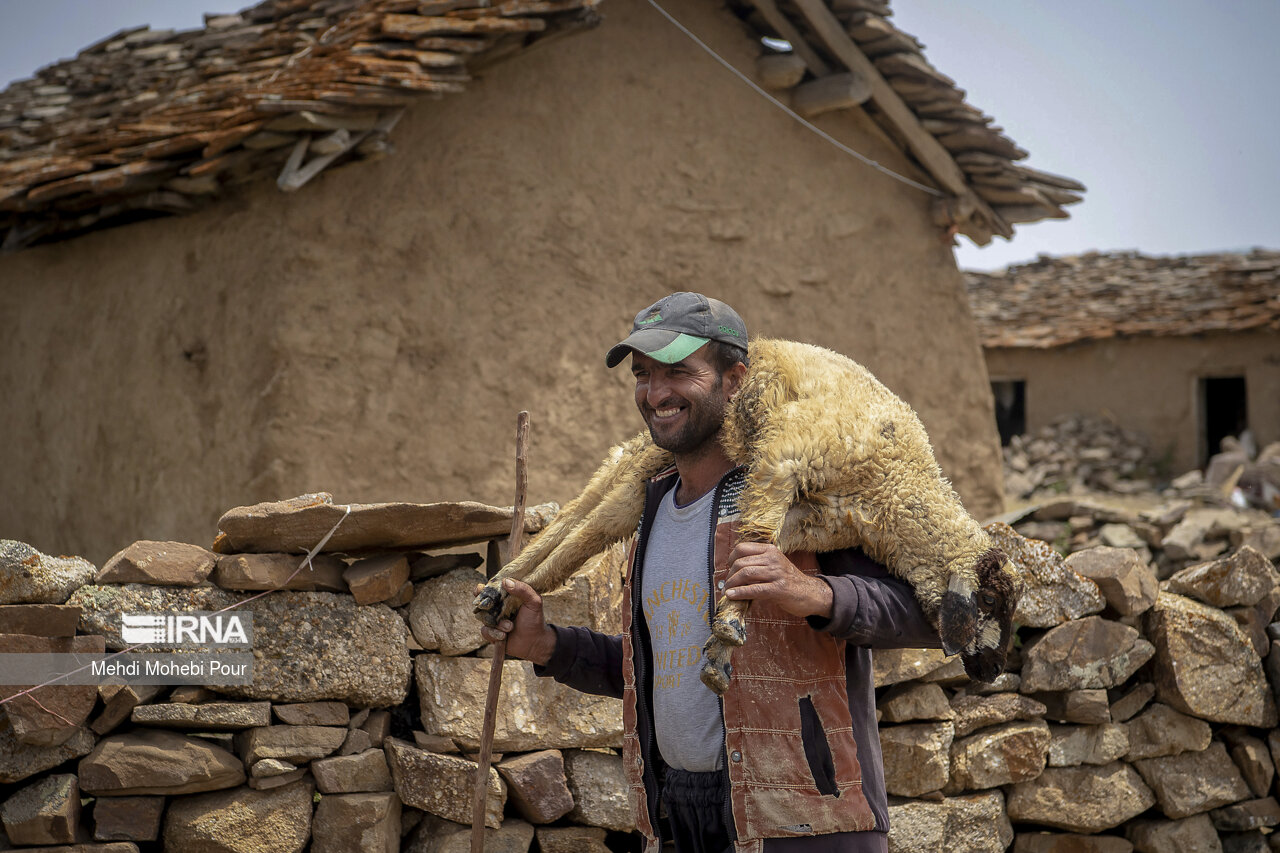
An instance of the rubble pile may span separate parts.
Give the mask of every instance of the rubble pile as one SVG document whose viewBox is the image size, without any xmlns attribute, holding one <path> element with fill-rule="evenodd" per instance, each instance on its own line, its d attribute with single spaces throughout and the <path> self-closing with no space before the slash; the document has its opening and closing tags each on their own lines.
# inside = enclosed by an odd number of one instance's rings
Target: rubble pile
<svg viewBox="0 0 1280 853">
<path fill-rule="evenodd" d="M 19 542 L 0 542 L 0 652 L 98 652 L 124 649 L 121 613 L 234 609 L 253 614 L 253 683 L 239 686 L 49 685 L 0 707 L 0 848 L 106 853 L 134 851 L 465 851 L 489 662 L 469 604 L 485 567 L 500 562 L 512 511 L 472 504 L 335 506 L 326 494 L 231 510 L 212 549 L 146 541 L 129 546 L 99 569 L 81 559 L 49 557 Z M 1280 573 L 1280 523 L 1261 512 L 1174 502 L 1140 514 L 1061 497 L 987 526 L 1027 580 L 1007 671 L 989 686 L 969 682 L 959 661 L 934 650 L 876 651 L 875 670 L 894 851 L 1062 851 L 1266 850 L 1280 815 L 1274 768 L 1280 757 L 1275 688 L 1280 682 Z M 547 853 L 635 849 L 621 757 L 621 702 L 580 694 L 534 675 L 527 662 L 506 661 L 486 804 L 487 850 Z M 622 576 L 622 549 L 612 549 L 544 599 L 550 620 L 618 632 Z M 540 530 L 554 510 L 543 506 L 526 513 L 525 530 Z M 333 532 L 312 566 L 295 573 L 304 552 Z M 0 699 L 21 689 L 0 686 Z"/>
<path fill-rule="evenodd" d="M 1075 415 L 1058 421 L 1033 433 L 1013 436 L 1003 452 L 1006 497 L 1013 499 L 1026 499 L 1039 494 L 1076 493 L 1089 490 L 1132 494 L 1153 491 L 1154 465 L 1146 438 L 1139 433 L 1124 429 L 1106 419 L 1083 415 Z"/>
</svg>

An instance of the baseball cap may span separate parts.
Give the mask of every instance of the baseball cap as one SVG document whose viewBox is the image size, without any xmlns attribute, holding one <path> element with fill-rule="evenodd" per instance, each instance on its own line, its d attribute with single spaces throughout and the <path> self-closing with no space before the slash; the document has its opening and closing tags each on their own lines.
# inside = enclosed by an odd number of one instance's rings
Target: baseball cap
<svg viewBox="0 0 1280 853">
<path fill-rule="evenodd" d="M 716 340 L 747 349 L 747 330 L 741 317 L 729 306 L 722 301 L 692 292 L 677 292 L 665 297 L 637 314 L 634 320 L 631 334 L 608 351 L 605 362 L 609 368 L 616 367 L 631 351 L 638 351 L 661 362 L 669 364 L 680 361 L 710 341 Z"/>
</svg>

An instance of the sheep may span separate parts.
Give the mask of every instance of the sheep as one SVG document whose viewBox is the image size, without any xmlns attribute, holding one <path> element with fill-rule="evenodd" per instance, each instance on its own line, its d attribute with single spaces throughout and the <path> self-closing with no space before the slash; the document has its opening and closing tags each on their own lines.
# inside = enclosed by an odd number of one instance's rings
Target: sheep
<svg viewBox="0 0 1280 853">
<path fill-rule="evenodd" d="M 758 339 L 749 344 L 750 367 L 741 388 L 729 403 L 720 440 L 733 463 L 746 466 L 746 483 L 738 501 L 740 539 L 773 543 L 782 550 L 822 552 L 858 546 L 912 586 L 926 617 L 937 630 L 945 653 L 960 653 L 969 676 L 990 682 L 1003 670 L 1021 583 L 1005 555 L 966 510 L 939 468 L 919 416 L 861 365 L 833 351 L 793 341 Z M 480 591 L 473 606 L 478 619 L 490 626 L 511 615 L 520 604 L 500 589 L 504 577 L 522 579 L 541 592 L 556 588 L 594 554 L 634 533 L 642 514 L 645 482 L 671 466 L 674 458 L 643 433 L 614 448 L 581 494 L 517 557 Z M 745 642 L 747 601 L 720 600 L 705 651 L 701 679 L 719 694 L 728 687 L 732 648 Z"/>
</svg>

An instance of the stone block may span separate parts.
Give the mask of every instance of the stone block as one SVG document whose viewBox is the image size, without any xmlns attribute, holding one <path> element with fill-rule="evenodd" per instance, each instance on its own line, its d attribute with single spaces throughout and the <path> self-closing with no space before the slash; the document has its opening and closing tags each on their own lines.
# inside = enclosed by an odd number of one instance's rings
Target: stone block
<svg viewBox="0 0 1280 853">
<path fill-rule="evenodd" d="M 1207 815 L 1202 814 L 1179 820 L 1143 820 L 1134 822 L 1125 828 L 1126 836 L 1134 845 L 1135 850 L 1141 853 L 1222 853 L 1222 847 L 1217 833 Z"/>
<path fill-rule="evenodd" d="M 218 790 L 242 784 L 246 778 L 243 763 L 233 754 L 204 740 L 162 730 L 144 729 L 128 733 L 111 735 L 105 738 L 79 763 L 78 772 L 81 789 L 92 796 L 119 796 L 155 794 L 172 795 Z"/>
<path fill-rule="evenodd" d="M 1218 832 L 1244 832 L 1265 827 L 1268 828 L 1280 825 L 1280 804 L 1274 797 L 1263 797 L 1212 810 L 1208 814 Z"/>
<path fill-rule="evenodd" d="M 0 606 L 0 634 L 23 634 L 46 637 L 70 637 L 75 636 L 80 615 L 79 607 L 56 604 L 9 604 Z"/>
<path fill-rule="evenodd" d="M 344 756 L 335 756 L 316 760 L 311 763 L 310 768 L 315 778 L 317 789 L 324 794 L 379 792 L 392 791 L 394 787 L 384 751 L 380 749 L 369 749 L 360 753 Z"/>
<path fill-rule="evenodd" d="M 498 771 L 507 784 L 509 798 L 522 818 L 537 825 L 550 823 L 565 815 L 573 808 L 574 802 L 568 787 L 563 757 L 559 750 L 544 750 L 510 757 L 497 764 Z"/>
<path fill-rule="evenodd" d="M 1161 703 L 1155 703 L 1145 712 L 1128 723 L 1129 741 L 1129 761 L 1173 755 L 1188 751 L 1197 752 L 1208 747 L 1212 739 L 1211 727 L 1203 721 L 1183 714 Z"/>
<path fill-rule="evenodd" d="M 133 710 L 137 706 L 150 701 L 163 692 L 164 688 L 158 685 L 102 685 L 97 689 L 103 701 L 103 709 L 89 726 L 97 735 L 105 735 L 130 718 Z"/>
<path fill-rule="evenodd" d="M 1063 624 L 1050 630 L 1025 650 L 1021 675 L 1023 692 L 1060 691 L 1107 688 L 1121 684 L 1150 659 L 1154 652 L 1153 646 L 1132 627 L 1093 616 Z"/>
<path fill-rule="evenodd" d="M 94 580 L 95 584 L 114 584 L 135 583 L 168 586 L 197 586 L 204 582 L 216 565 L 217 555 L 199 546 L 179 542 L 142 540 L 135 542 L 113 556 L 98 572 Z"/>
<path fill-rule="evenodd" d="M 1051 739 L 1049 744 L 1048 761 L 1050 766 L 1058 767 L 1107 764 L 1126 756 L 1129 749 L 1129 739 L 1127 726 L 1114 724 L 1103 724 L 1095 726 L 1050 726 Z"/>
<path fill-rule="evenodd" d="M 1083 834 L 1097 833 L 1120 825 L 1150 808 L 1157 798 L 1133 767 L 1120 761 L 1107 765 L 1060 768 L 1048 768 L 1033 780 L 1017 783 L 1009 790 L 1007 807 L 1010 820 L 1039 824 Z"/>
<path fill-rule="evenodd" d="M 421 750 L 404 741 L 389 736 L 385 742 L 384 747 L 395 790 L 403 804 L 458 823 L 469 824 L 471 820 L 473 792 L 478 764 L 460 757 L 440 755 Z M 485 825 L 496 829 L 501 825 L 506 799 L 506 786 L 494 768 L 490 767 L 486 792 Z"/>
<path fill-rule="evenodd" d="M 1013 722 L 986 729 L 954 742 L 950 750 L 951 769 L 950 780 L 945 790 L 947 794 L 981 790 L 1034 779 L 1044 770 L 1050 742 L 1050 730 L 1045 722 L 1038 720 L 1031 722 Z"/>
<path fill-rule="evenodd" d="M 574 806 L 567 816 L 571 822 L 618 831 L 629 832 L 635 828 L 621 756 L 610 753 L 580 750 L 568 750 L 564 754 L 567 783 L 574 800 Z"/>
<path fill-rule="evenodd" d="M 64 742 L 56 746 L 35 746 L 18 742 L 11 726 L 0 726 L 0 785 L 16 782 L 75 758 L 88 754 L 94 748 L 95 738 L 87 728 L 79 728 Z"/>
<path fill-rule="evenodd" d="M 228 554 L 219 556 L 210 578 L 215 585 L 223 589 L 238 591 L 256 591 L 282 589 L 304 591 L 322 591 L 345 593 L 349 590 L 342 576 L 348 565 L 336 556 L 325 554 L 316 555 L 309 565 L 302 565 L 305 554 Z"/>
<path fill-rule="evenodd" d="M 1017 720 L 1033 720 L 1043 717 L 1046 711 L 1044 704 L 1032 698 L 1012 693 L 1000 693 L 985 696 L 957 695 L 951 701 L 956 737 L 962 737 L 980 729 Z"/>
<path fill-rule="evenodd" d="M 400 843 L 401 802 L 394 792 L 330 794 L 322 797 L 314 810 L 310 853 L 399 853 Z"/>
<path fill-rule="evenodd" d="M 409 577 L 408 558 L 403 554 L 390 554 L 359 560 L 348 567 L 342 575 L 358 605 L 374 604 L 388 599 L 396 595 Z"/>
<path fill-rule="evenodd" d="M 901 723 L 923 720 L 941 721 L 954 719 L 955 713 L 952 709 L 942 688 L 936 684 L 910 683 L 892 687 L 877 704 L 884 722 Z"/>
<path fill-rule="evenodd" d="M 872 654 L 874 687 L 879 687 L 917 679 L 945 665 L 948 657 L 939 649 L 875 649 Z"/>
<path fill-rule="evenodd" d="M 161 822 L 166 800 L 161 796 L 134 796 L 130 797 L 100 797 L 95 800 L 92 807 L 92 814 L 94 827 L 93 838 L 97 841 L 154 841 L 159 837 Z"/>
<path fill-rule="evenodd" d="M 1138 760 L 1133 764 L 1155 793 L 1162 812 L 1169 818 L 1180 819 L 1247 799 L 1251 796 L 1251 791 L 1220 741 L 1213 741 L 1209 747 L 1199 752 L 1186 752 L 1170 756 Z"/>
<path fill-rule="evenodd" d="M 1155 695 L 1155 686 L 1148 682 L 1143 682 L 1136 685 L 1125 693 L 1110 705 L 1110 717 L 1112 722 L 1122 723 L 1127 721 L 1144 709 Z"/>
<path fill-rule="evenodd" d="M 409 625 L 414 637 L 423 648 L 446 655 L 465 654 L 479 648 L 485 642 L 480 633 L 481 625 L 472 612 L 471 604 L 476 594 L 475 587 L 485 582 L 484 575 L 472 569 L 462 568 L 417 584 L 409 610 Z"/>
<path fill-rule="evenodd" d="M 164 818 L 163 835 L 164 849 L 194 853 L 299 853 L 306 847 L 311 832 L 313 789 L 307 781 L 299 781 L 270 790 L 259 791 L 244 787 L 174 799 L 170 802 Z"/>
<path fill-rule="evenodd" d="M 1014 616 L 1014 621 L 1028 627 L 1049 628 L 1102 611 L 1107 604 L 1097 584 L 1066 567 L 1063 557 L 1048 543 L 1022 537 L 1006 524 L 996 522 L 984 526 L 997 545 L 1009 556 L 1011 565 L 1024 580 L 1025 587 Z"/>
<path fill-rule="evenodd" d="M 7 798 L 0 807 L 0 819 L 11 843 L 21 845 L 31 845 L 69 843 L 75 841 L 79 829 L 81 804 L 78 782 L 74 774 L 58 774 L 45 777 L 19 790 Z"/>
<path fill-rule="evenodd" d="M 1012 853 L 1133 853 L 1133 845 L 1123 838 L 1115 836 L 1020 832 L 1015 837 Z"/>
<path fill-rule="evenodd" d="M 1264 555 L 1250 546 L 1246 545 L 1230 556 L 1210 562 L 1185 568 L 1171 576 L 1166 583 L 1169 592 L 1190 597 L 1217 608 L 1254 605 L 1272 593 L 1280 583 L 1280 575 Z"/>
<path fill-rule="evenodd" d="M 888 846 L 890 853 L 919 853 L 923 851 L 947 851 L 957 853 L 1004 853 L 1015 835 L 1004 807 L 1004 798 L 998 790 L 979 794 L 929 801 L 915 800 L 889 805 L 889 823 Z"/>
<path fill-rule="evenodd" d="M 554 827 L 540 826 L 536 828 L 535 834 L 541 853 L 610 853 L 610 848 L 605 845 L 607 830 L 599 827 L 586 827 L 574 826 Z"/>
<path fill-rule="evenodd" d="M 44 554 L 24 543 L 0 538 L 0 604 L 63 604 L 77 588 L 92 582 L 96 569 L 90 562 L 78 557 L 54 557 Z"/>
<path fill-rule="evenodd" d="M 16 695 L 35 685 L 15 686 L 0 686 L 0 699 L 9 699 L 2 707 L 17 741 L 34 746 L 57 746 L 67 741 L 87 719 L 97 700 L 98 691 L 95 685 L 51 684 L 21 696 Z M 66 653 L 83 654 L 102 653 L 105 648 L 102 636 L 81 636 L 58 638 L 18 634 L 0 634 L 0 654 L 35 654 Z"/>
<path fill-rule="evenodd" d="M 265 726 L 270 723 L 271 707 L 270 702 L 212 702 L 198 705 L 170 703 L 140 705 L 132 709 L 131 718 L 133 723 L 155 727 L 208 731 L 226 731 Z"/>
<path fill-rule="evenodd" d="M 955 730 L 949 721 L 929 723 L 919 723 L 880 727 L 879 733 L 884 765 L 885 786 L 888 793 L 897 796 L 916 797 L 942 789 L 948 783 L 950 767 L 950 752 Z"/>
<path fill-rule="evenodd" d="M 1158 582 L 1154 569 L 1131 548 L 1097 547 L 1073 553 L 1065 560 L 1065 567 L 1095 582 L 1111 609 L 1123 616 L 1140 614 L 1154 605 L 1158 592 Z"/>
<path fill-rule="evenodd" d="M 248 766 L 263 758 L 273 758 L 300 764 L 329 755 L 338 749 L 346 738 L 347 730 L 341 727 L 276 725 L 253 728 L 242 731 L 236 737 L 237 752 Z"/>
<path fill-rule="evenodd" d="M 279 721 L 288 725 L 346 726 L 350 723 L 350 713 L 348 707 L 341 702 L 325 701 L 274 705 L 272 710 Z"/>
</svg>

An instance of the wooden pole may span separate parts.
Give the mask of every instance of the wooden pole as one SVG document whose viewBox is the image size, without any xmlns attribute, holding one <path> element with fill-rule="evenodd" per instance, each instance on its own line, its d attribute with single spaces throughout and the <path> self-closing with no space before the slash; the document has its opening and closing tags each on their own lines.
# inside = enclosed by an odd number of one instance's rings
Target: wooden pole
<svg viewBox="0 0 1280 853">
<path fill-rule="evenodd" d="M 488 774 L 491 762 L 501 678 L 506 649 L 506 638 L 493 644 L 493 655 L 484 712 L 484 717 L 474 792 L 472 818 L 471 853 L 483 853 Z M 527 496 L 527 446 L 529 427 L 528 411 L 521 411 L 517 418 L 516 455 L 516 492 L 511 530 L 508 543 L 509 559 L 514 559 L 521 549 L 524 530 L 524 519 Z"/>
</svg>

